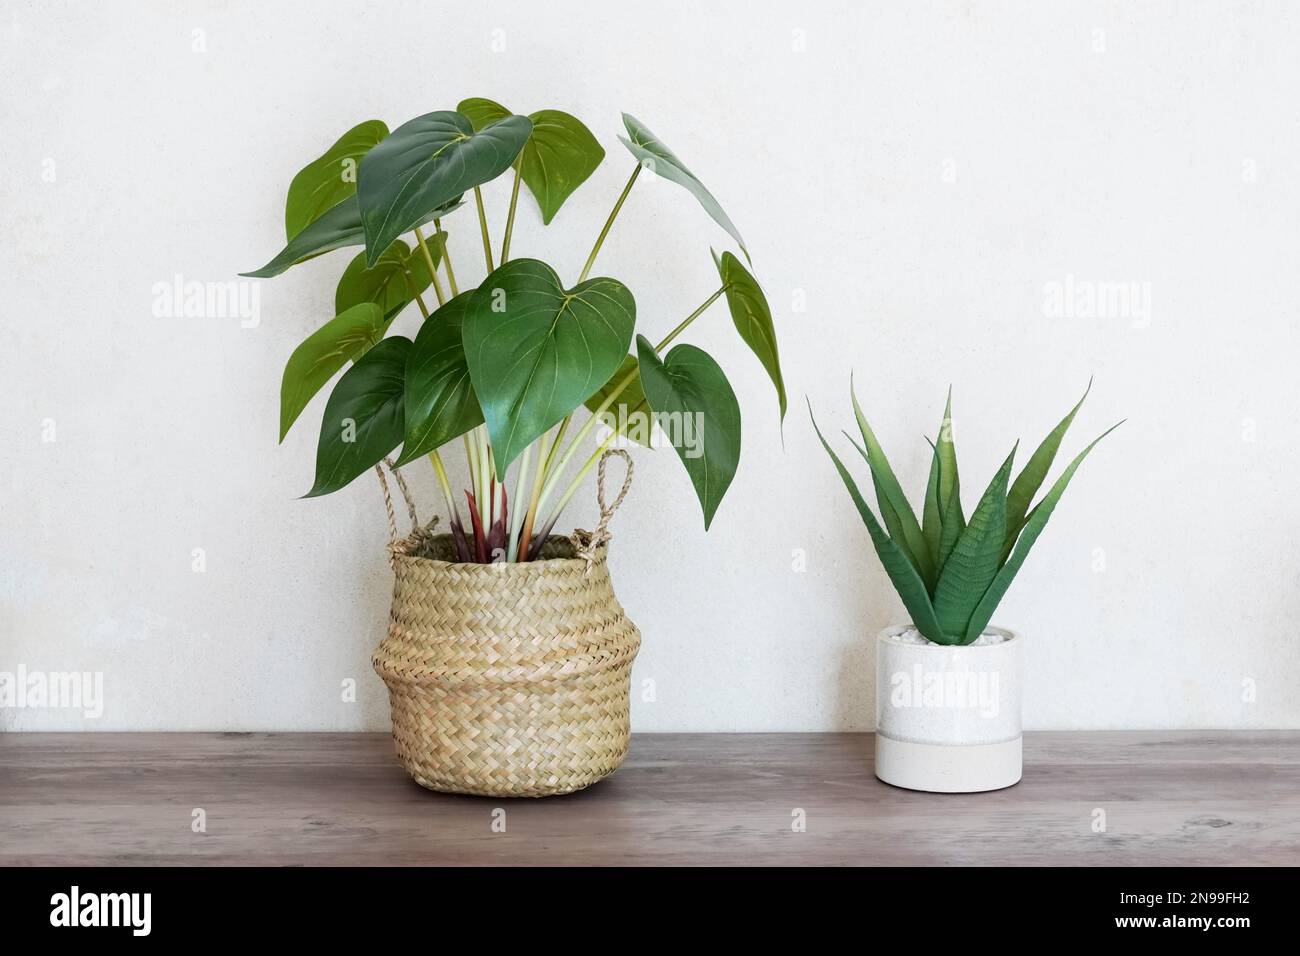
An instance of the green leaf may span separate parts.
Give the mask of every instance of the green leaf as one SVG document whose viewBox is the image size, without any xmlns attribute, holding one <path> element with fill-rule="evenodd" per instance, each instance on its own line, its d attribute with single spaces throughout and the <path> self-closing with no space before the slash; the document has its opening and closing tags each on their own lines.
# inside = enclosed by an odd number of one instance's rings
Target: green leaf
<svg viewBox="0 0 1300 956">
<path fill-rule="evenodd" d="M 734 324 L 742 339 L 759 359 L 776 389 L 778 395 L 781 422 L 786 412 L 787 400 L 781 371 L 776 337 L 770 307 L 758 283 L 730 251 L 723 253 L 720 259 L 714 256 L 725 290 L 726 299 Z"/>
<path fill-rule="evenodd" d="M 259 270 L 240 274 L 248 277 L 267 278 L 281 274 L 293 265 L 335 249 L 363 243 L 364 237 L 357 199 L 353 195 L 326 211 L 293 237 L 279 254 Z"/>
<path fill-rule="evenodd" d="M 981 598 L 968 624 L 965 636 L 966 644 L 976 640 L 982 633 L 1046 524 L 1073 476 L 1084 459 L 1099 442 L 1123 422 L 1119 422 L 1110 428 L 1091 443 L 1076 456 L 1030 515 L 1009 559 L 1002 566 Z"/>
<path fill-rule="evenodd" d="M 475 131 L 479 131 L 492 124 L 515 114 L 499 103 L 488 98 L 477 97 L 464 99 L 457 106 L 456 111 L 466 117 Z"/>
<path fill-rule="evenodd" d="M 381 120 L 370 120 L 358 124 L 338 139 L 330 149 L 296 174 L 289 187 L 285 215 L 286 239 L 290 240 L 325 212 L 356 192 L 357 167 L 362 157 L 388 135 L 388 126 Z"/>
<path fill-rule="evenodd" d="M 1025 517 L 1033 500 L 1051 467 L 1065 434 L 1088 394 L 1092 384 L 1091 379 L 1083 396 L 1037 448 L 1013 483 L 1008 496 L 1008 514 L 1007 527 L 1002 556 L 1005 561 L 1025 523 Z"/>
<path fill-rule="evenodd" d="M 941 552 L 942 520 L 938 505 L 939 459 L 937 448 L 931 443 L 932 455 L 923 510 L 922 531 L 933 564 L 937 573 L 941 566 L 940 558 Z"/>
<path fill-rule="evenodd" d="M 627 355 L 610 379 L 590 397 L 584 403 L 589 410 L 595 413 L 624 378 L 630 374 L 634 377 L 606 412 L 619 418 L 616 430 L 620 435 L 627 435 L 631 440 L 636 441 L 635 437 L 628 435 L 627 428 L 632 422 L 630 414 L 646 403 L 644 390 L 641 382 L 638 361 L 635 355 Z M 626 409 L 626 415 L 618 416 L 619 408 Z M 653 450 L 653 444 L 645 444 L 646 450 Z M 643 436 L 649 441 L 651 435 L 647 434 Z"/>
<path fill-rule="evenodd" d="M 949 498 L 946 511 L 942 513 L 939 558 L 936 564 L 936 568 L 940 575 L 957 541 L 965 530 L 966 524 L 961 508 L 959 495 L 955 494 Z M 942 482 L 943 469 L 941 464 L 940 475 L 940 482 Z"/>
<path fill-rule="evenodd" d="M 432 282 L 428 268 L 419 250 L 410 248 L 402 240 L 396 240 L 371 268 L 367 268 L 364 252 L 357 254 L 345 270 L 336 289 L 335 306 L 336 312 L 341 312 L 354 305 L 365 302 L 377 304 L 381 308 L 386 319 L 390 320 L 411 302 L 417 292 L 422 294 Z M 430 252 L 436 267 L 441 257 L 444 233 L 437 233 L 438 241 L 433 237 L 429 237 Z"/>
<path fill-rule="evenodd" d="M 939 510 L 946 525 L 951 506 L 955 503 L 955 515 L 964 523 L 960 503 L 960 484 L 953 432 L 953 425 L 951 411 L 951 389 L 950 387 L 943 419 L 938 435 L 937 446 L 939 451 L 940 467 L 938 494 Z"/>
<path fill-rule="evenodd" d="M 893 585 L 912 619 L 912 623 L 923 636 L 936 643 L 943 644 L 952 643 L 939 626 L 928 592 L 915 567 L 898 546 L 885 532 L 861 494 L 851 475 L 823 437 L 809 406 L 810 415 L 819 440 L 834 464 L 868 530 L 877 554 Z"/>
<path fill-rule="evenodd" d="M 933 589 L 937 577 L 922 530 L 881 446 L 862 411 L 851 382 L 851 394 L 854 413 L 865 447 L 862 451 L 871 471 L 879 504 L 892 538 L 897 541 L 916 566 L 917 570 L 928 589 Z"/>
<path fill-rule="evenodd" d="M 610 379 L 628 352 L 635 322 L 635 303 L 631 292 L 617 280 L 605 278 L 590 279 L 566 291 L 549 265 L 534 259 L 515 259 L 499 267 L 475 291 L 464 319 L 463 340 L 471 376 L 491 437 L 498 476 L 503 476 L 507 467 L 524 448 L 575 409 Z"/>
<path fill-rule="evenodd" d="M 352 196 L 330 209 L 295 236 L 275 258 L 258 270 L 240 274 L 247 277 L 268 278 L 281 274 L 292 266 L 332 250 L 364 243 L 365 238 L 357 196 Z M 460 205 L 459 198 L 429 214 L 419 225 L 443 216 Z"/>
<path fill-rule="evenodd" d="M 997 574 L 1003 537 L 1005 532 L 1007 487 L 1015 453 L 1014 449 L 997 472 L 975 509 L 967 526 L 962 532 L 944 566 L 935 589 L 934 608 L 943 631 L 954 643 L 963 644 L 969 622 L 982 597 Z"/>
<path fill-rule="evenodd" d="M 290 356 L 282 376 L 280 418 L 280 442 L 284 439 L 293 424 L 316 393 L 346 364 L 361 357 L 383 337 L 387 323 L 379 307 L 371 303 L 363 303 L 342 311 L 301 343 Z"/>
<path fill-rule="evenodd" d="M 719 505 L 737 470 L 741 448 L 741 418 L 737 399 L 721 368 L 705 351 L 686 344 L 674 346 L 661 361 L 648 339 L 637 336 L 637 351 L 643 386 L 650 407 L 671 438 L 674 449 L 689 475 L 703 510 L 705 530 L 709 527 Z"/>
<path fill-rule="evenodd" d="M 621 142 L 646 168 L 660 176 L 684 187 L 693 194 L 713 220 L 732 236 L 746 255 L 746 259 L 752 261 L 742 237 L 721 206 L 709 191 L 682 162 L 639 121 L 627 113 L 622 114 L 628 137 L 619 137 Z"/>
<path fill-rule="evenodd" d="M 401 465 L 427 454 L 483 423 L 484 419 L 470 377 L 462 340 L 463 322 L 473 291 L 460 294 L 435 311 L 424 323 L 415 338 L 407 360 L 405 384 L 405 444 L 397 464 Z"/>
<path fill-rule="evenodd" d="M 568 197 L 589 177 L 604 159 L 605 151 L 586 126 L 570 114 L 556 110 L 542 110 L 528 115 L 533 127 L 531 135 L 521 152 L 519 160 L 521 179 L 538 202 L 545 225 L 549 224 Z M 458 105 L 458 111 L 469 118 L 475 130 L 481 130 L 488 125 L 511 115 L 506 108 L 491 100 L 476 98 L 463 101 Z"/>
<path fill-rule="evenodd" d="M 466 191 L 491 180 L 510 167 L 532 131 L 532 123 L 526 117 L 511 116 L 491 124 L 476 133 L 467 117 L 452 111 L 437 111 L 409 120 L 363 157 L 360 167 L 357 195 L 364 225 L 368 262 L 372 265 L 393 240 L 425 221 L 435 209 L 455 200 Z"/>
<path fill-rule="evenodd" d="M 318 445 L 315 484 L 305 497 L 313 497 L 339 490 L 380 461 L 403 440 L 403 389 L 407 359 L 412 343 L 403 337 L 390 337 L 381 341 L 362 356 L 341 378 L 331 394 L 326 406 Z"/>
</svg>

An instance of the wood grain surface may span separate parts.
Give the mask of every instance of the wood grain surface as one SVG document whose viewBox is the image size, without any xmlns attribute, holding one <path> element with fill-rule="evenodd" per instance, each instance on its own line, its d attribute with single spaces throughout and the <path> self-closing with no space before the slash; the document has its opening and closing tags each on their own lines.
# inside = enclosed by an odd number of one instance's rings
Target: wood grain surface
<svg viewBox="0 0 1300 956">
<path fill-rule="evenodd" d="M 787 865 L 1099 864 L 1300 864 L 1300 731 L 1027 733 L 1024 781 L 1009 790 L 977 795 L 933 795 L 894 789 L 873 778 L 870 734 L 636 734 L 628 761 L 614 776 L 581 793 L 542 800 L 504 800 L 432 794 L 410 781 L 396 762 L 389 737 L 375 734 L 0 734 L 0 865 L 197 864 L 308 865 L 638 864 Z M 206 811 L 206 833 L 191 830 L 194 809 Z M 493 832 L 495 809 L 504 809 L 505 832 Z M 1104 812 L 1105 832 L 1094 832 L 1097 811 Z M 801 811 L 807 830 L 793 829 Z"/>
</svg>

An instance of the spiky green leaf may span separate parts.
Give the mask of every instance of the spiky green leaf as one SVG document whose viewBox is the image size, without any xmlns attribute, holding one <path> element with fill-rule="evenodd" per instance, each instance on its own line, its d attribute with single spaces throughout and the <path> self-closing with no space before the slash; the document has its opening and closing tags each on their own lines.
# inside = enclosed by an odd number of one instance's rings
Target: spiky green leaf
<svg viewBox="0 0 1300 956">
<path fill-rule="evenodd" d="M 932 455 L 923 510 L 922 525 L 922 532 L 928 550 L 937 573 L 941 566 L 940 559 L 940 549 L 942 533 L 942 518 L 938 504 L 939 461 L 937 448 L 931 443 Z"/>
<path fill-rule="evenodd" d="M 1077 455 L 1030 515 L 1010 557 L 997 573 L 978 604 L 967 626 L 965 637 L 966 644 L 976 640 L 988 624 L 997 607 L 1023 564 L 1030 550 L 1043 529 L 1073 476 L 1084 459 L 1099 442 L 1123 422 L 1109 428 Z"/>
<path fill-rule="evenodd" d="M 1012 484 L 1008 496 L 1007 508 L 1008 512 L 1007 527 L 1002 555 L 1004 563 L 1009 555 L 1017 537 L 1022 530 L 1033 499 L 1049 472 L 1064 436 L 1088 394 L 1092 383 L 1091 378 L 1084 394 L 1072 409 L 1047 436 L 1034 452 Z"/>
<path fill-rule="evenodd" d="M 940 461 L 938 500 L 939 511 L 946 521 L 951 506 L 955 501 L 956 513 L 961 518 L 960 493 L 960 484 L 953 432 L 951 409 L 952 392 L 950 387 L 943 419 L 939 431 L 937 443 Z"/>
<path fill-rule="evenodd" d="M 1015 453 L 1014 447 L 984 493 L 946 561 L 938 581 L 933 602 L 936 615 L 943 631 L 955 643 L 964 643 L 967 626 L 977 606 L 998 572 L 1002 541 L 1005 533 L 1007 487 Z"/>
<path fill-rule="evenodd" d="M 905 550 L 911 557 L 928 589 L 932 591 L 937 580 L 934 563 L 931 558 L 921 527 L 890 465 L 883 449 L 865 417 L 857 398 L 851 380 L 851 396 L 854 413 L 865 447 L 864 455 L 870 468 L 882 513 L 887 513 L 894 519 L 885 523 L 892 537 L 905 546 Z"/>
<path fill-rule="evenodd" d="M 934 643 L 954 643 L 942 632 L 924 583 L 912 563 L 881 526 L 860 492 L 851 475 L 822 435 L 809 406 L 810 417 L 821 444 L 832 460 L 867 528 L 878 556 L 918 631 Z"/>
</svg>

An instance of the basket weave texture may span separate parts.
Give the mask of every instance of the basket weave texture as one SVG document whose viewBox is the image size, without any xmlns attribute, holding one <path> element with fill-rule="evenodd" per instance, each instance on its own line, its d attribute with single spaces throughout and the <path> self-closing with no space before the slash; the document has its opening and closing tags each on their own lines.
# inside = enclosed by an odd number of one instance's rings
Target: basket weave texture
<svg viewBox="0 0 1300 956">
<path fill-rule="evenodd" d="M 611 774 L 622 763 L 628 748 L 630 672 L 641 638 L 614 595 L 602 544 L 590 563 L 575 556 L 575 545 L 565 538 L 551 537 L 537 561 L 486 565 L 448 562 L 453 550 L 449 535 L 413 536 L 392 548 L 396 580 L 388 635 L 373 653 L 373 666 L 389 688 L 394 738 L 400 762 L 418 783 L 435 791 L 496 796 L 547 796 L 579 790 Z"/>
</svg>

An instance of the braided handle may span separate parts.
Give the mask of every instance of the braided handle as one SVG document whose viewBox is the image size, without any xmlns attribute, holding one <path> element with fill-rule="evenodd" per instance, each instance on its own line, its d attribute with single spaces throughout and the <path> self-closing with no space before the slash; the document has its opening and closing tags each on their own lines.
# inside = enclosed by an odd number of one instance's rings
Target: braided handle
<svg viewBox="0 0 1300 956">
<path fill-rule="evenodd" d="M 394 505 L 389 486 L 380 463 L 375 468 L 384 498 L 390 535 L 390 549 L 398 542 L 398 533 Z M 405 478 L 394 465 L 391 458 L 385 457 L 382 464 L 387 466 L 397 483 L 401 494 L 405 502 L 414 532 L 419 528 L 419 524 L 415 505 Z"/>
<path fill-rule="evenodd" d="M 587 573 L 591 570 L 598 548 L 612 538 L 608 531 L 608 525 L 614 514 L 623 502 L 630 489 L 633 476 L 633 461 L 629 453 L 623 449 L 609 449 L 604 452 L 599 460 L 597 478 L 597 499 L 600 512 L 600 520 L 594 533 L 576 529 L 570 539 L 574 546 L 577 557 L 585 559 Z M 611 456 L 618 456 L 623 459 L 626 467 L 624 480 L 619 492 L 612 504 L 607 504 L 605 492 L 606 464 Z"/>
</svg>

